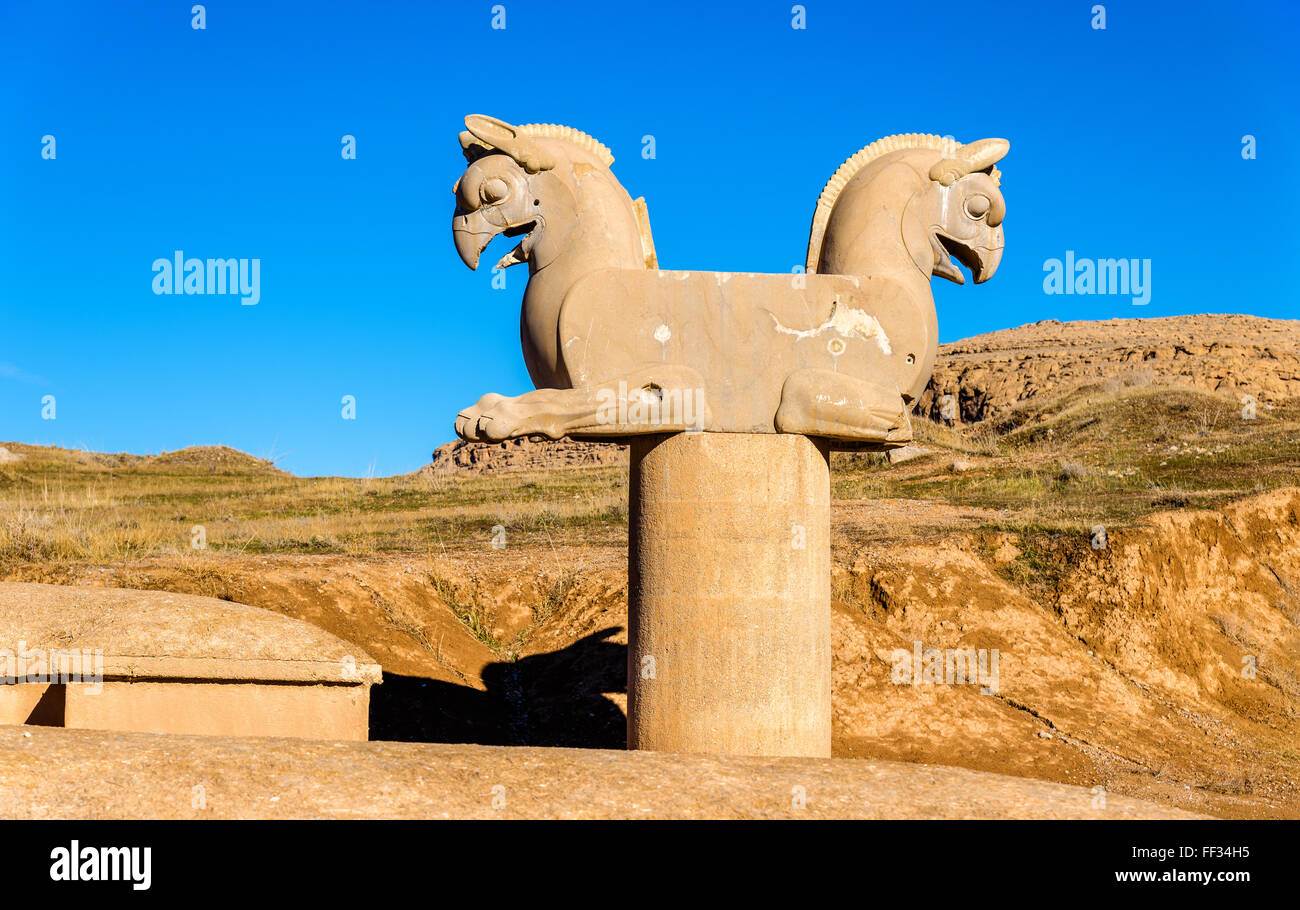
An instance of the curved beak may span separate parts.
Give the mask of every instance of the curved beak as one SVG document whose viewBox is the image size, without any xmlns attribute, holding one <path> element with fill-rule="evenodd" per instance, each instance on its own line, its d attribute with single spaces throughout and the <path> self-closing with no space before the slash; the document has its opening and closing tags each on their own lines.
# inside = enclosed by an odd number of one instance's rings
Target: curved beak
<svg viewBox="0 0 1300 910">
<path fill-rule="evenodd" d="M 1001 260 L 1005 244 L 1002 225 L 1006 212 L 1006 205 L 1001 193 L 995 193 L 991 201 L 991 207 L 985 219 L 986 230 L 981 243 L 972 250 L 977 264 L 971 267 L 975 283 L 983 283 L 993 276 Z"/>
<path fill-rule="evenodd" d="M 453 238 L 456 251 L 464 263 L 472 270 L 476 270 L 481 253 L 501 229 L 487 221 L 480 210 L 463 214 L 458 210 L 453 215 Z"/>
<path fill-rule="evenodd" d="M 972 269 L 975 284 L 982 283 L 990 279 L 996 271 L 1002 257 L 1004 245 L 1000 244 L 993 248 L 977 247 L 974 251 L 977 262 L 977 268 Z M 1001 230 L 996 232 L 999 242 L 1001 239 Z"/>
<path fill-rule="evenodd" d="M 1004 248 L 1003 232 L 1000 225 L 981 232 L 977 238 L 957 239 L 936 231 L 932 236 L 935 255 L 933 274 L 946 278 L 958 284 L 964 284 L 964 276 L 959 268 L 952 262 L 954 258 L 970 270 L 975 283 L 982 283 L 992 278 L 1000 263 Z"/>
</svg>

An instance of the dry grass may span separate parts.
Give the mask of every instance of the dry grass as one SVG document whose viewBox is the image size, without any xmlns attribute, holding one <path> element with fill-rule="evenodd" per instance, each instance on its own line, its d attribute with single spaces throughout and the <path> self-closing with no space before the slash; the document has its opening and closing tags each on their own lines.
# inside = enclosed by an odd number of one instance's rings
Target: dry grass
<svg viewBox="0 0 1300 910">
<path fill-rule="evenodd" d="M 1300 400 L 1257 412 L 1255 420 L 1242 419 L 1240 404 L 1231 398 L 1177 386 L 1135 382 L 1085 387 L 1060 398 L 1026 405 L 1001 418 L 966 427 L 948 427 L 924 421 L 915 422 L 917 440 L 937 453 L 893 466 L 846 460 L 835 462 L 834 494 L 838 499 L 910 498 L 997 510 L 1005 514 L 998 526 L 1008 528 L 1076 529 L 1098 523 L 1123 524 L 1154 511 L 1175 508 L 1210 508 L 1239 495 L 1300 483 Z"/>
<path fill-rule="evenodd" d="M 495 525 L 504 526 L 511 543 L 543 542 L 561 533 L 568 539 L 604 543 L 625 539 L 626 476 L 617 468 L 476 477 L 434 478 L 411 475 L 378 479 L 296 478 L 255 462 L 213 472 L 198 454 L 171 463 L 104 464 L 61 450 L 10 444 L 24 459 L 0 466 L 0 572 L 17 564 L 120 563 L 147 557 L 192 557 L 200 553 L 325 553 L 428 552 L 491 539 Z"/>
</svg>

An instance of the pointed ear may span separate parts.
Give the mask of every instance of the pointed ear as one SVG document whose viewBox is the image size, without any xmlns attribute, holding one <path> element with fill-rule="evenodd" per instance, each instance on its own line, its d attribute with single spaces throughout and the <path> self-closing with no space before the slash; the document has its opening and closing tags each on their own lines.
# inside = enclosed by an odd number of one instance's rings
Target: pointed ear
<svg viewBox="0 0 1300 910">
<path fill-rule="evenodd" d="M 986 169 L 1001 160 L 1009 152 L 1009 141 L 1001 138 L 989 138 L 980 140 L 962 147 L 961 152 L 962 157 L 970 161 L 972 172 Z"/>
<path fill-rule="evenodd" d="M 465 124 L 469 133 L 487 147 L 497 149 L 507 154 L 530 173 L 535 173 L 553 168 L 555 164 L 554 160 L 533 141 L 527 137 L 520 135 L 517 127 L 495 118 L 484 115 L 470 115 L 465 118 Z"/>
<path fill-rule="evenodd" d="M 461 131 L 458 137 L 462 150 L 467 162 L 472 163 L 482 156 L 487 154 L 491 151 L 490 147 L 484 144 L 468 131 Z"/>
<path fill-rule="evenodd" d="M 942 159 L 931 168 L 929 177 L 944 186 L 949 186 L 958 179 L 971 173 L 989 168 L 1006 155 L 1009 150 L 1009 141 L 999 138 L 988 138 L 961 146 L 955 157 Z"/>
</svg>

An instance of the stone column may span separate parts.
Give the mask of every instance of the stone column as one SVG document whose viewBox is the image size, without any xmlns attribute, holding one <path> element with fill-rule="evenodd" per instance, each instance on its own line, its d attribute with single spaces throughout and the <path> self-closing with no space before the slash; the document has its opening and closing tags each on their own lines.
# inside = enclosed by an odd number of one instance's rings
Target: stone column
<svg viewBox="0 0 1300 910">
<path fill-rule="evenodd" d="M 828 446 L 805 436 L 782 434 L 681 433 L 637 438 L 631 445 L 629 556 L 628 748 L 664 751 L 813 756 L 830 756 L 830 587 Z"/>
</svg>

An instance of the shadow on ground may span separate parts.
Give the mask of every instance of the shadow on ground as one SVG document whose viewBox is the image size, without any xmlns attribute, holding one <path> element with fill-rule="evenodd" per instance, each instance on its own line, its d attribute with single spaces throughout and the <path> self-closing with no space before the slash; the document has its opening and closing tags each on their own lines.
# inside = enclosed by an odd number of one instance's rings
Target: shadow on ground
<svg viewBox="0 0 1300 910">
<path fill-rule="evenodd" d="M 623 711 L 602 694 L 626 691 L 627 646 L 606 641 L 621 629 L 614 627 L 594 633 L 561 650 L 488 665 L 482 675 L 487 691 L 462 685 L 384 672 L 382 685 L 371 689 L 370 734 L 371 740 L 620 749 L 626 747 L 626 720 Z"/>
</svg>

